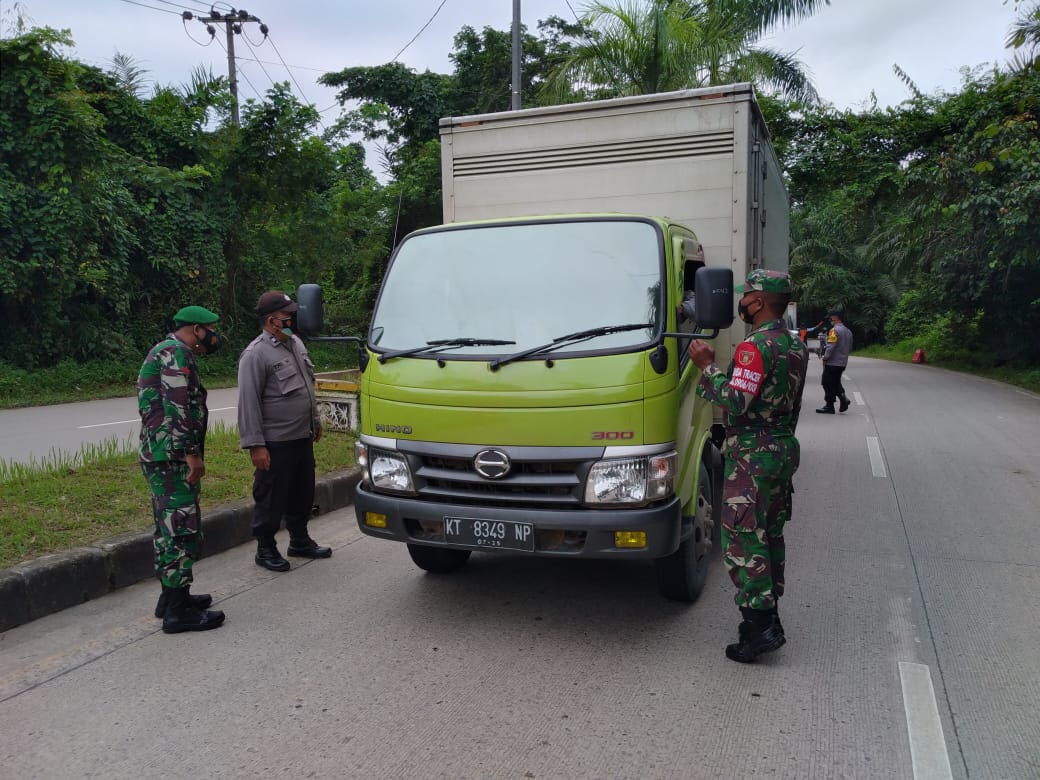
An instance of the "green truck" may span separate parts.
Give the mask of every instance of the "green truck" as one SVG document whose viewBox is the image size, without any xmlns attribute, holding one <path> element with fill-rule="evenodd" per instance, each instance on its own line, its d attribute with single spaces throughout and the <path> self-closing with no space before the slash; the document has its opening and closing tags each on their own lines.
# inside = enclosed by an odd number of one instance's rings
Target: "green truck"
<svg viewBox="0 0 1040 780">
<path fill-rule="evenodd" d="M 448 573 L 464 565 L 473 552 L 653 561 L 661 595 L 690 602 L 700 594 L 719 535 L 722 430 L 713 409 L 693 393 L 699 374 L 684 352 L 689 338 L 713 338 L 722 365 L 744 334 L 743 323 L 733 324 L 734 288 L 754 266 L 787 270 L 787 195 L 751 87 L 741 85 L 441 120 L 445 224 L 413 233 L 400 242 L 389 263 L 361 355 L 359 464 L 364 472 L 354 500 L 359 529 L 370 536 L 405 543 L 413 561 L 428 572 Z M 301 312 L 320 308 L 301 290 Z"/>
</svg>

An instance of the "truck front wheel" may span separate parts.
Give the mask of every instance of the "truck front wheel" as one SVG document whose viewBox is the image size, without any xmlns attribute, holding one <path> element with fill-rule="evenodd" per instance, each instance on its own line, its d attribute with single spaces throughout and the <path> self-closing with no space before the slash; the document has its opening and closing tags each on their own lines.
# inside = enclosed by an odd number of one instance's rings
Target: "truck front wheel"
<svg viewBox="0 0 1040 780">
<path fill-rule="evenodd" d="M 465 565 L 471 555 L 471 551 L 408 543 L 407 547 L 411 558 L 417 566 L 429 572 L 441 574 L 452 572 Z"/>
<path fill-rule="evenodd" d="M 654 560 L 659 593 L 666 598 L 679 601 L 694 602 L 703 591 L 711 558 L 712 542 L 715 532 L 712 508 L 712 490 L 708 469 L 701 463 L 698 480 L 698 488 L 693 519 L 693 532 L 681 542 L 677 550 L 669 556 Z"/>
</svg>

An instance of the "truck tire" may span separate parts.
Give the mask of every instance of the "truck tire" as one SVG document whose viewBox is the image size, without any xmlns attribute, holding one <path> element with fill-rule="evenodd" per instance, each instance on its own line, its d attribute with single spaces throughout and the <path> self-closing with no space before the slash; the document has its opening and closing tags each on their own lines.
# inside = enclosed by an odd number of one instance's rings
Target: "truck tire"
<svg viewBox="0 0 1040 780">
<path fill-rule="evenodd" d="M 468 560 L 471 554 L 471 550 L 462 550 L 409 543 L 407 545 L 408 551 L 414 563 L 420 568 L 432 573 L 444 574 L 452 572 L 462 567 Z"/>
<path fill-rule="evenodd" d="M 708 469 L 702 463 L 699 470 L 698 491 L 695 501 L 695 512 L 693 518 L 693 532 L 681 542 L 678 549 L 670 555 L 654 561 L 659 594 L 669 599 L 687 602 L 694 602 L 703 590 L 708 572 L 715 533 L 712 506 L 712 491 Z"/>
</svg>

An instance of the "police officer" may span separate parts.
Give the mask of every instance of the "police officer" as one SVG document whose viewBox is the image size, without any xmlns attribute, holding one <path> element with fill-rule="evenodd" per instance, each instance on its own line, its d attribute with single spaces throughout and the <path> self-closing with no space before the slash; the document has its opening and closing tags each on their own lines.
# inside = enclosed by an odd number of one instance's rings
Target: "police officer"
<svg viewBox="0 0 1040 780">
<path fill-rule="evenodd" d="M 255 508 L 251 529 L 257 541 L 256 564 L 273 571 L 281 572 L 290 569 L 290 563 L 279 553 L 275 539 L 283 518 L 290 537 L 287 554 L 311 559 L 331 557 L 332 549 L 317 544 L 308 534 L 307 525 L 312 510 L 315 488 L 315 468 L 313 445 L 323 434 L 315 396 L 313 365 L 302 341 L 292 333 L 291 324 L 298 305 L 285 293 L 271 290 L 260 296 L 256 309 L 262 331 L 246 348 L 240 357 L 238 373 L 238 422 L 241 448 L 248 449 L 255 469 L 253 488 Z"/>
<path fill-rule="evenodd" d="M 817 413 L 835 414 L 834 401 L 839 400 L 838 411 L 844 413 L 850 407 L 850 402 L 845 393 L 841 378 L 846 367 L 853 344 L 852 332 L 843 324 L 844 314 L 840 309 L 833 309 L 827 313 L 833 325 L 827 336 L 825 349 L 821 357 L 823 368 L 821 380 L 825 395 L 825 405 L 817 409 Z"/>
<path fill-rule="evenodd" d="M 751 334 L 738 345 L 726 374 L 714 364 L 714 350 L 706 341 L 694 340 L 687 349 L 691 359 L 703 371 L 696 393 L 724 409 L 727 429 L 722 521 L 725 565 L 737 590 L 735 599 L 742 615 L 737 642 L 726 647 L 726 657 L 745 664 L 782 646 L 786 640 L 776 605 L 784 590 L 785 547 L 783 529 L 791 514 L 792 478 L 799 464 L 799 445 L 795 436 L 808 359 L 807 346 L 789 332 L 782 318 L 792 294 L 788 274 L 757 268 L 736 291 L 742 293 L 737 310 L 742 320 L 752 326 Z"/>
<path fill-rule="evenodd" d="M 210 594 L 193 595 L 188 591 L 193 580 L 192 566 L 199 556 L 201 537 L 199 502 L 200 481 L 205 472 L 204 448 L 208 417 L 206 404 L 207 394 L 200 379 L 194 355 L 214 353 L 223 342 L 215 327 L 219 315 L 199 306 L 187 306 L 174 315 L 175 330 L 151 349 L 141 367 L 137 383 L 141 422 L 139 460 L 151 492 L 155 527 L 153 538 L 155 567 L 163 589 L 154 613 L 163 619 L 163 631 L 167 633 L 209 630 L 221 625 L 226 617 L 222 611 L 205 609 L 213 603 Z"/>
</svg>

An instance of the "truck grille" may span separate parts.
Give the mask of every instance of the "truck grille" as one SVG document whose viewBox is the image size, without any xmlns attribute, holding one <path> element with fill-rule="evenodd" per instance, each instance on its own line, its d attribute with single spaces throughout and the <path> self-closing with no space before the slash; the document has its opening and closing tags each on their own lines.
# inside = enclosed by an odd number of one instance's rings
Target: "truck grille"
<svg viewBox="0 0 1040 780">
<path fill-rule="evenodd" d="M 426 500 L 449 503 L 554 508 L 576 508 L 582 504 L 585 478 L 591 466 L 591 461 L 525 461 L 513 458 L 509 475 L 497 480 L 486 479 L 474 470 L 472 459 L 439 455 L 422 455 L 410 454 L 410 459 L 419 495 Z"/>
</svg>

